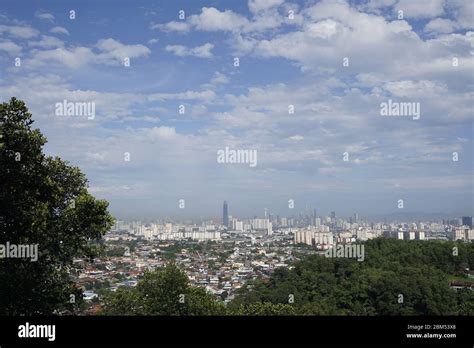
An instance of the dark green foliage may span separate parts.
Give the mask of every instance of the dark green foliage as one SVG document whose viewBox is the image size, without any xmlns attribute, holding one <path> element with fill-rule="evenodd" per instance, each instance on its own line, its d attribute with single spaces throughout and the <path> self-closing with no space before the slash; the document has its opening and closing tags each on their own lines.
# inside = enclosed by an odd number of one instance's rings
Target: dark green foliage
<svg viewBox="0 0 474 348">
<path fill-rule="evenodd" d="M 114 293 L 110 293 L 104 300 L 104 307 L 103 314 L 116 315 L 128 315 L 132 314 L 141 315 L 222 315 L 226 313 L 224 305 L 215 299 L 203 289 L 192 287 L 185 273 L 178 268 L 174 264 L 170 264 L 164 268 L 151 272 L 147 272 L 135 288 L 119 289 Z"/>
<path fill-rule="evenodd" d="M 235 310 L 242 311 L 241 307 L 260 303 L 287 304 L 289 295 L 294 294 L 294 306 L 296 314 L 336 315 L 474 315 L 474 296 L 471 290 L 456 291 L 449 287 L 449 278 L 453 275 L 461 275 L 465 267 L 474 268 L 474 248 L 472 244 L 435 241 L 401 241 L 393 239 L 379 238 L 365 242 L 366 257 L 364 263 L 352 259 L 332 258 L 316 255 L 310 256 L 295 264 L 294 270 L 282 269 L 275 271 L 271 278 L 265 282 L 258 280 L 243 287 L 230 307 Z M 453 256 L 453 246 L 458 248 L 459 256 Z"/>
<path fill-rule="evenodd" d="M 38 129 L 31 129 L 33 121 L 24 102 L 12 98 L 9 103 L 0 104 L 0 132 L 2 136 L 0 148 L 0 244 L 38 244 L 39 257 L 37 262 L 32 262 L 28 259 L 17 259 L 9 258 L 0 260 L 0 315 L 48 314 L 74 310 L 75 305 L 70 303 L 70 295 L 74 294 L 78 306 L 81 292 L 75 288 L 68 275 L 74 257 L 85 256 L 91 258 L 96 254 L 96 247 L 89 242 L 99 239 L 112 226 L 113 220 L 107 211 L 108 202 L 97 200 L 88 193 L 86 178 L 77 167 L 72 166 L 58 158 L 53 158 L 43 155 L 42 148 L 46 140 Z"/>
</svg>

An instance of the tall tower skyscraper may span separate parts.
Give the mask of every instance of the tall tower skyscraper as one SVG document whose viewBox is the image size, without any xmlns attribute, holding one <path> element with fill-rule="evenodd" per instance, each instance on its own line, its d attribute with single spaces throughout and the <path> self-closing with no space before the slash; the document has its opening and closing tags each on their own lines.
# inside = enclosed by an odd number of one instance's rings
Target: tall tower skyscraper
<svg viewBox="0 0 474 348">
<path fill-rule="evenodd" d="M 464 216 L 460 219 L 462 219 L 462 225 L 466 225 L 472 228 L 472 217 L 470 216 Z"/>
<path fill-rule="evenodd" d="M 229 219 L 228 210 L 228 206 L 226 201 L 224 201 L 223 206 L 223 225 L 227 227 L 229 227 Z"/>
</svg>

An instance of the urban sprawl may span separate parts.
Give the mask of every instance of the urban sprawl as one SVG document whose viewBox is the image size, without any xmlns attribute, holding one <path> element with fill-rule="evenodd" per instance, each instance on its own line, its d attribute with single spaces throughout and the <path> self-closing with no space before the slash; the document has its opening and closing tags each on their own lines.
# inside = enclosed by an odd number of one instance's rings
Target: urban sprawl
<svg viewBox="0 0 474 348">
<path fill-rule="evenodd" d="M 342 245 L 346 247 L 355 246 L 366 240 L 379 237 L 407 240 L 450 240 L 470 242 L 474 239 L 474 231 L 472 227 L 472 217 L 466 216 L 449 220 L 414 222 L 369 222 L 355 214 L 349 218 L 340 218 L 333 212 L 328 216 L 319 216 L 314 208 L 296 216 L 284 217 L 268 214 L 266 208 L 262 217 L 247 219 L 239 219 L 228 214 L 228 204 L 224 201 L 222 219 L 197 222 L 154 221 L 145 223 L 140 221 L 117 221 L 111 230 L 105 235 L 106 255 L 90 263 L 78 258 L 75 262 L 82 265 L 82 271 L 77 274 L 77 283 L 84 289 L 84 298 L 89 305 L 88 312 L 93 313 L 99 309 L 101 294 L 105 291 L 115 291 L 120 287 L 135 287 L 144 271 L 163 267 L 172 260 L 185 271 L 193 285 L 202 287 L 226 303 L 233 299 L 237 290 L 250 280 L 257 278 L 268 278 L 276 268 L 282 267 L 291 268 L 291 264 L 309 254 L 338 255 L 330 250 Z"/>
</svg>

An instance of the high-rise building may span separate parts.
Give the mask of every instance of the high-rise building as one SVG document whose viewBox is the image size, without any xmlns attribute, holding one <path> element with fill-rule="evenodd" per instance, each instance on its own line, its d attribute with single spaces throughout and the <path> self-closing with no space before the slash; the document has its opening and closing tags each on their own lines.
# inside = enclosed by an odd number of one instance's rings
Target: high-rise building
<svg viewBox="0 0 474 348">
<path fill-rule="evenodd" d="M 229 219 L 228 210 L 228 206 L 226 201 L 224 201 L 223 206 L 223 225 L 227 227 L 229 227 Z"/>
<path fill-rule="evenodd" d="M 462 219 L 462 225 L 468 226 L 472 228 L 472 217 L 468 216 L 463 216 Z"/>
</svg>

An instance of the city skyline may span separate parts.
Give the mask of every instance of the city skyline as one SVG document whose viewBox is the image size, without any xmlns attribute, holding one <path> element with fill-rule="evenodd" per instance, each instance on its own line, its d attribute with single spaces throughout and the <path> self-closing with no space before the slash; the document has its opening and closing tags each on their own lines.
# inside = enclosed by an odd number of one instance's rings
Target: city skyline
<svg viewBox="0 0 474 348">
<path fill-rule="evenodd" d="M 445 213 L 399 212 L 383 215 L 361 215 L 356 210 L 351 214 L 339 214 L 333 210 L 325 212 L 318 209 L 310 205 L 300 209 L 293 208 L 281 214 L 271 211 L 264 207 L 261 212 L 257 212 L 251 215 L 241 215 L 233 213 L 231 207 L 227 201 L 223 201 L 222 212 L 222 216 L 218 218 L 218 214 L 203 216 L 184 215 L 168 216 L 161 216 L 153 218 L 148 217 L 144 218 L 123 218 L 119 216 L 116 218 L 121 221 L 141 221 L 148 222 L 163 221 L 186 222 L 190 221 L 197 222 L 201 222 L 215 220 L 221 221 L 223 226 L 229 226 L 230 222 L 230 218 L 235 218 L 247 220 L 257 218 L 263 218 L 271 220 L 277 218 L 296 218 L 305 217 L 320 218 L 327 217 L 341 219 L 351 221 L 382 222 L 380 221 L 393 222 L 395 221 L 402 222 L 427 221 L 462 220 L 464 225 L 465 219 L 472 219 L 472 215 L 454 215 Z"/>
<path fill-rule="evenodd" d="M 81 168 L 89 179 L 91 194 L 109 201 L 112 215 L 125 219 L 151 219 L 167 216 L 184 217 L 219 216 L 223 199 L 232 202 L 232 214 L 253 217 L 265 208 L 276 214 L 292 214 L 287 202 L 292 199 L 296 210 L 311 205 L 324 212 L 336 211 L 342 215 L 380 216 L 402 213 L 445 214 L 451 216 L 473 215 L 472 135 L 473 25 L 469 17 L 474 5 L 469 1 L 432 1 L 430 6 L 407 1 L 266 1 L 232 2 L 176 1 L 159 4 L 149 1 L 120 2 L 120 6 L 110 6 L 108 2 L 78 1 L 38 3 L 5 0 L 0 11 L 0 98 L 5 102 L 13 96 L 23 99 L 33 115 L 34 124 L 48 139 L 44 152 L 66 159 Z"/>
</svg>

